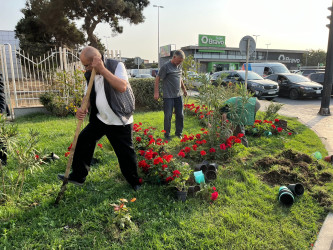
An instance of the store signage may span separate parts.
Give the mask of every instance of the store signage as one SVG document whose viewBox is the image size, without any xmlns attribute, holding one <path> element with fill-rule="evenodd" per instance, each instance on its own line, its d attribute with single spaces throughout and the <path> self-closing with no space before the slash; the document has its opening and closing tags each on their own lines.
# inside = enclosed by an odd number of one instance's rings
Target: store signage
<svg viewBox="0 0 333 250">
<path fill-rule="evenodd" d="M 291 58 L 287 56 L 283 55 L 285 54 L 280 54 L 278 58 L 278 60 L 286 63 L 300 63 L 300 59 L 296 58 Z"/>
<path fill-rule="evenodd" d="M 220 47 L 225 48 L 225 36 L 207 35 L 199 34 L 199 43 L 198 41 L 199 46 L 206 47 Z"/>
</svg>

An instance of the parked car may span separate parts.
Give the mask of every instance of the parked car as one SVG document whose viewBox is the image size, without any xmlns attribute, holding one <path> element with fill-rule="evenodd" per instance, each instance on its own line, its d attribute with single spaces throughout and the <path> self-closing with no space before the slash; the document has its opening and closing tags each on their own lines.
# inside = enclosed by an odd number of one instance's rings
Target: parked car
<svg viewBox="0 0 333 250">
<path fill-rule="evenodd" d="M 266 79 L 262 78 L 261 76 L 256 73 L 252 71 L 248 71 L 247 85 L 247 89 L 251 92 L 257 97 L 263 99 L 271 100 L 278 96 L 279 87 L 277 83 L 273 81 Z M 226 74 L 222 81 L 223 86 L 229 82 L 236 83 L 245 83 L 245 72 L 247 71 L 241 70 L 233 71 L 225 71 L 215 72 L 212 76 L 212 84 L 217 85 L 216 79 L 223 74 Z"/>
<path fill-rule="evenodd" d="M 193 71 L 187 71 L 187 80 L 183 79 L 186 86 L 198 88 L 199 87 L 203 84 L 202 83 L 200 80 L 201 76 L 197 73 Z"/>
<path fill-rule="evenodd" d="M 325 72 L 320 72 L 322 73 L 312 73 L 307 76 L 310 80 L 318 83 L 322 85 L 324 84 L 324 82 Z M 333 96 L 333 87 L 331 93 Z"/>
<path fill-rule="evenodd" d="M 323 73 L 326 71 L 323 69 L 304 69 L 302 70 L 301 71 L 303 76 L 308 76 L 309 74 L 316 73 Z"/>
<path fill-rule="evenodd" d="M 137 78 L 155 78 L 149 74 L 138 74 L 134 77 Z"/>
<path fill-rule="evenodd" d="M 301 75 L 289 73 L 285 73 L 283 74 L 274 74 L 267 77 L 266 78 L 274 81 L 278 83 L 280 88 L 279 89 L 279 95 L 284 96 L 289 96 L 291 100 L 292 99 L 296 99 L 300 97 L 312 97 L 316 98 L 321 96 L 323 87 L 319 83 L 311 81 L 310 79 Z"/>
</svg>

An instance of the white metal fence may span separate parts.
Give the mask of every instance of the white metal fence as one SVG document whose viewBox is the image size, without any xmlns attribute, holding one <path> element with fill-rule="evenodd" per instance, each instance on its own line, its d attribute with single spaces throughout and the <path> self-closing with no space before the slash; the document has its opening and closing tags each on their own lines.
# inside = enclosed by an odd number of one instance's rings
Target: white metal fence
<svg viewBox="0 0 333 250">
<path fill-rule="evenodd" d="M 53 50 L 52 49 L 46 54 L 37 58 L 30 56 L 18 48 L 13 47 L 9 44 L 0 44 L 0 72 L 2 76 L 5 89 L 6 101 L 13 114 L 13 108 L 42 106 L 39 99 L 40 94 L 49 91 L 57 91 L 55 82 L 54 82 L 57 72 L 66 71 L 67 73 L 74 74 L 75 69 L 83 70 L 84 68 L 80 61 L 78 52 L 59 47 Z M 115 50 L 115 55 L 113 52 L 108 50 L 107 54 L 103 55 L 107 58 L 114 58 L 120 60 L 120 51 Z"/>
</svg>

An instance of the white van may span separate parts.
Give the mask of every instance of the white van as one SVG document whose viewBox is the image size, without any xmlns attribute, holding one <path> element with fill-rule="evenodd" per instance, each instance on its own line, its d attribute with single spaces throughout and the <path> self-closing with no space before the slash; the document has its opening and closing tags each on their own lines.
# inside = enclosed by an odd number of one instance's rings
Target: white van
<svg viewBox="0 0 333 250">
<path fill-rule="evenodd" d="M 284 64 L 280 63 L 249 63 L 248 69 L 249 71 L 253 71 L 260 75 L 261 76 L 265 77 L 272 74 L 281 73 L 290 73 L 290 72 L 286 66 Z M 246 63 L 244 63 L 242 67 L 242 70 L 246 70 Z"/>
</svg>

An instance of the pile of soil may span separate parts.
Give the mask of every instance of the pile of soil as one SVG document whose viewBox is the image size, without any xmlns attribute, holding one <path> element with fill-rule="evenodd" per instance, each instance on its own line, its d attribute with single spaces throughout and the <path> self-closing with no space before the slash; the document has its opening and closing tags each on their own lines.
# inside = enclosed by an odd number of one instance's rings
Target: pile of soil
<svg viewBox="0 0 333 250">
<path fill-rule="evenodd" d="M 289 149 L 284 151 L 275 157 L 265 157 L 259 160 L 255 164 L 255 168 L 259 171 L 259 175 L 262 177 L 263 181 L 271 185 L 276 185 L 280 186 L 295 183 L 301 183 L 320 204 L 326 207 L 331 205 L 332 203 L 327 193 L 320 191 L 312 191 L 314 186 L 322 186 L 333 180 L 333 173 L 328 170 L 325 170 L 325 166 L 321 164 L 310 156 L 306 154 L 300 153 Z"/>
</svg>

